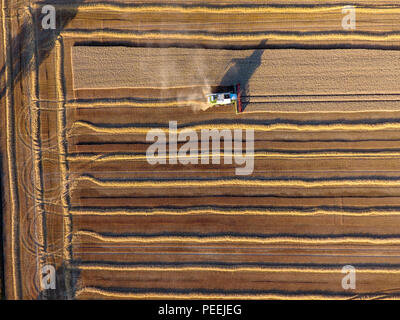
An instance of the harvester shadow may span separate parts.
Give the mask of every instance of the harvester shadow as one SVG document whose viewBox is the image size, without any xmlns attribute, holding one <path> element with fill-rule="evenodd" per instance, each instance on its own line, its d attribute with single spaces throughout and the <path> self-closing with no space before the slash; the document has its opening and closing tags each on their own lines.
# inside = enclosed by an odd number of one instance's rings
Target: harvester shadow
<svg viewBox="0 0 400 320">
<path fill-rule="evenodd" d="M 262 40 L 258 46 L 260 49 L 254 50 L 252 54 L 245 58 L 232 59 L 229 68 L 224 75 L 221 80 L 217 90 L 220 91 L 224 91 L 226 87 L 239 84 L 240 86 L 240 92 L 241 98 L 242 110 L 243 112 L 249 103 L 249 82 L 255 72 L 261 64 L 262 57 L 267 40 Z"/>
</svg>

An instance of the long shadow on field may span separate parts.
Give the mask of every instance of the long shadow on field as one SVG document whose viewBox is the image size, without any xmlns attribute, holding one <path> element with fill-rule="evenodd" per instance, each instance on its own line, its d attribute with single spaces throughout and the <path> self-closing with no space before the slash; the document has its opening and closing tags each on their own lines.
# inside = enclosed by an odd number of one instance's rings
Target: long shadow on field
<svg viewBox="0 0 400 320">
<path fill-rule="evenodd" d="M 3 214 L 3 203 L 5 203 L 4 182 L 4 175 L 0 173 L 0 195 L 1 199 L 0 212 L 0 263 L 0 300 L 4 300 L 5 298 L 5 271 L 4 266 L 5 266 L 3 257 L 4 255 L 4 244 L 3 239 L 4 233 L 3 233 L 5 222 L 5 220 Z M 0 155 L 0 168 L 3 168 L 2 164 L 3 160 L 3 158 L 1 154 Z"/>
<path fill-rule="evenodd" d="M 67 271 L 68 275 L 66 272 L 67 269 L 64 265 L 56 269 L 56 275 L 55 281 L 56 285 L 55 289 L 42 289 L 39 293 L 37 300 L 64 300 L 71 299 L 71 297 L 66 286 L 66 280 L 64 279 L 71 277 L 70 283 L 72 284 L 72 288 L 75 288 L 80 274 L 79 270 L 75 269 L 72 271 Z"/>
<path fill-rule="evenodd" d="M 232 59 L 231 66 L 224 75 L 220 83 L 219 90 L 223 91 L 224 87 L 233 85 L 240 84 L 241 92 L 242 110 L 246 110 L 245 109 L 249 102 L 249 88 L 248 88 L 250 80 L 257 69 L 261 64 L 261 59 L 265 49 L 255 49 L 251 55 L 245 58 Z M 258 47 L 260 48 L 264 48 L 267 41 L 266 39 L 261 41 Z"/>
<path fill-rule="evenodd" d="M 61 9 L 60 5 L 65 5 L 66 0 L 46 0 L 37 9 L 29 8 L 29 13 L 32 18 L 27 15 L 21 15 L 24 21 L 17 31 L 18 32 L 13 38 L 9 35 L 13 33 L 10 29 L 5 35 L 8 45 L 4 50 L 6 58 L 6 61 L 0 70 L 1 87 L 0 88 L 0 99 L 2 99 L 8 90 L 13 90 L 35 64 L 36 68 L 42 64 L 45 59 L 49 56 L 55 46 L 56 41 L 60 34 L 70 22 L 78 14 L 78 7 L 86 0 L 69 0 L 68 5 L 68 9 Z M 56 30 L 46 30 L 42 29 L 42 18 L 46 15 L 41 12 L 44 5 L 53 5 L 56 10 Z M 17 297 L 21 299 L 22 285 L 21 280 L 22 276 L 19 272 L 18 277 L 18 288 Z M 73 282 L 68 285 L 64 283 L 64 287 L 68 287 L 72 288 L 69 292 L 64 291 L 65 296 L 69 298 L 73 296 Z M 62 266 L 56 273 L 65 274 L 72 273 Z M 11 70 L 7 81 L 5 81 L 6 69 L 7 63 Z M 7 11 L 8 18 L 15 15 L 15 11 L 11 13 Z M 70 279 L 71 275 L 67 277 L 58 277 L 60 281 L 63 279 Z M 17 267 L 19 271 L 19 261 L 16 261 Z M 11 24 L 7 19 L 8 29 Z M 38 58 L 34 61 L 35 53 Z M 42 295 L 37 298 L 43 298 Z"/>
<path fill-rule="evenodd" d="M 27 18 L 21 27 L 17 35 L 13 38 L 8 38 L 9 47 L 4 49 L 10 58 L 12 73 L 12 83 L 7 84 L 4 80 L 0 90 L 0 100 L 5 94 L 7 89 L 7 85 L 15 86 L 31 68 L 35 49 L 38 57 L 37 62 L 39 66 L 48 57 L 55 45 L 56 40 L 60 34 L 68 24 L 77 14 L 79 5 L 85 2 L 85 0 L 68 0 L 69 9 L 59 9 L 56 7 L 65 4 L 65 0 L 47 0 L 37 9 L 30 8 L 30 13 L 33 18 L 33 23 Z M 42 19 L 45 15 L 41 11 L 42 7 L 46 5 L 53 5 L 57 11 L 56 20 L 56 30 L 46 30 L 42 29 L 41 24 Z M 0 79 L 4 79 L 6 67 L 4 64 L 0 71 Z"/>
</svg>

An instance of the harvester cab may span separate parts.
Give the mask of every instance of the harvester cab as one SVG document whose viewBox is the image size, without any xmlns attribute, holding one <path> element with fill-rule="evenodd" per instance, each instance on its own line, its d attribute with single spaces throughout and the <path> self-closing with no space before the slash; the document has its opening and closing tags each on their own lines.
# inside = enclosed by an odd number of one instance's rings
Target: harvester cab
<svg viewBox="0 0 400 320">
<path fill-rule="evenodd" d="M 233 104 L 235 105 L 236 114 L 242 112 L 241 102 L 240 97 L 240 86 L 239 84 L 233 87 L 234 88 L 233 92 L 215 93 L 214 93 L 207 95 L 207 103 L 211 106 L 221 106 Z"/>
</svg>

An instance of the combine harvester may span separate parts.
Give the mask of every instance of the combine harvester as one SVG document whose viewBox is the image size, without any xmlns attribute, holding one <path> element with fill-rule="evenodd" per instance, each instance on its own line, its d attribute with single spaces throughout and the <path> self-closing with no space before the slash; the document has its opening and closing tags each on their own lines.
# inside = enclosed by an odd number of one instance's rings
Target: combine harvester
<svg viewBox="0 0 400 320">
<path fill-rule="evenodd" d="M 240 85 L 238 84 L 234 86 L 233 87 L 233 92 L 215 93 L 207 95 L 207 101 L 209 105 L 209 106 L 213 107 L 214 106 L 222 106 L 227 105 L 234 104 L 236 113 L 240 113 L 244 110 L 242 110 L 242 105 L 240 91 Z"/>
</svg>

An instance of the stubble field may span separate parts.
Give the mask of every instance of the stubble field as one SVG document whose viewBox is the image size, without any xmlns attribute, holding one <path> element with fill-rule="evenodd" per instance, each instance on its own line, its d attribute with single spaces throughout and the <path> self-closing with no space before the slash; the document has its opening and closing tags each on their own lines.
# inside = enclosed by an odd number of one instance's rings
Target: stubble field
<svg viewBox="0 0 400 320">
<path fill-rule="evenodd" d="M 41 1 L 3 2 L 2 34 L 2 151 L 4 207 L 5 295 L 9 299 L 66 298 L 74 299 L 111 298 L 183 298 L 308 299 L 397 298 L 400 282 L 399 227 L 400 221 L 400 147 L 400 85 L 399 79 L 400 8 L 389 1 L 357 1 L 357 30 L 342 30 L 342 5 L 338 2 L 307 1 L 264 3 L 253 1 L 193 1 L 182 3 L 174 0 L 164 5 L 151 2 L 46 1 L 57 8 L 57 31 L 41 30 Z M 167 130 L 170 121 L 176 121 L 179 129 L 254 129 L 254 171 L 249 176 L 235 176 L 236 164 L 149 164 L 145 158 L 149 143 L 145 134 L 154 127 Z M 236 114 L 233 106 L 206 108 L 204 93 L 239 83 L 243 89 L 244 113 Z M 57 269 L 57 290 L 40 290 L 41 267 L 51 264 Z M 341 268 L 347 264 L 356 267 L 356 290 L 343 290 Z"/>
</svg>

